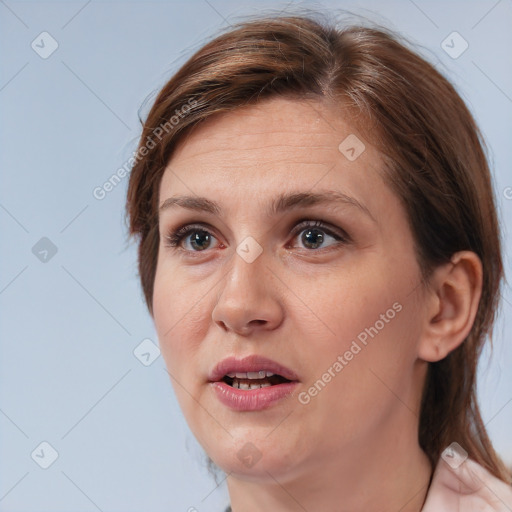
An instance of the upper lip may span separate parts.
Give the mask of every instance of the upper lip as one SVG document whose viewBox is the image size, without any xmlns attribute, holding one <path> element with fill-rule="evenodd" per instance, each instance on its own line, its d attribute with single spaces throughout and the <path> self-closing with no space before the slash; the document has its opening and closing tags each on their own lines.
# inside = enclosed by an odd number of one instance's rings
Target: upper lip
<svg viewBox="0 0 512 512">
<path fill-rule="evenodd" d="M 290 381 L 297 381 L 298 377 L 292 370 L 268 358 L 258 355 L 252 355 L 240 359 L 235 357 L 228 357 L 218 363 L 209 374 L 209 381 L 214 382 L 222 380 L 225 375 L 232 372 L 246 373 L 247 372 L 255 372 L 265 370 L 281 376 Z"/>
</svg>

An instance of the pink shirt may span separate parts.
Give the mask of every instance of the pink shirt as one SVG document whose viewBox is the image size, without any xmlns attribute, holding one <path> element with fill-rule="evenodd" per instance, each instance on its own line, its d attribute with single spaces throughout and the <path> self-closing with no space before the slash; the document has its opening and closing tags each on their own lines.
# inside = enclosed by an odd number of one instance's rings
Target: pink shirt
<svg viewBox="0 0 512 512">
<path fill-rule="evenodd" d="M 508 485 L 488 472 L 485 468 L 469 458 L 463 460 L 457 452 L 450 451 L 447 447 L 437 464 L 422 512 L 512 512 L 512 486 Z"/>
</svg>

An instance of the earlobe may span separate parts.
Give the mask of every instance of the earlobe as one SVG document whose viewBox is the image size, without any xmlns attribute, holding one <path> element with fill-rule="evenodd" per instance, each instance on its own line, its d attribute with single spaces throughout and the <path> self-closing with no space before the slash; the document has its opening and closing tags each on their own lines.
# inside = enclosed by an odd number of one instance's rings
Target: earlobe
<svg viewBox="0 0 512 512">
<path fill-rule="evenodd" d="M 424 326 L 419 345 L 418 358 L 431 362 L 435 362 L 443 359 L 463 342 L 471 330 L 475 319 L 482 291 L 482 265 L 480 259 L 476 253 L 469 251 L 460 251 L 453 255 L 450 262 L 439 266 L 433 273 L 430 280 L 430 286 L 425 295 L 424 312 Z"/>
</svg>

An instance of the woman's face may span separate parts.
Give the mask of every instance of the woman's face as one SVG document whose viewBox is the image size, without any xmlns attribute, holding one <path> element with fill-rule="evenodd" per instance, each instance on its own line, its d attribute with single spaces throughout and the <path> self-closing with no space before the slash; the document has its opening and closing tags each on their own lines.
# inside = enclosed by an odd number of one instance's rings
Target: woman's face
<svg viewBox="0 0 512 512">
<path fill-rule="evenodd" d="M 418 346 L 422 331 L 420 272 L 414 253 L 412 236 L 402 204 L 383 180 L 380 153 L 329 107 L 320 103 L 278 98 L 207 120 L 178 147 L 164 173 L 160 189 L 160 243 L 153 298 L 154 320 L 162 351 L 179 402 L 192 431 L 214 462 L 227 472 L 254 479 L 280 474 L 282 481 L 336 456 L 357 458 L 382 451 L 382 446 L 417 438 L 417 410 L 426 365 L 418 359 Z M 193 226 L 174 247 L 167 237 L 179 228 Z M 257 380 L 259 370 L 289 377 Z"/>
</svg>

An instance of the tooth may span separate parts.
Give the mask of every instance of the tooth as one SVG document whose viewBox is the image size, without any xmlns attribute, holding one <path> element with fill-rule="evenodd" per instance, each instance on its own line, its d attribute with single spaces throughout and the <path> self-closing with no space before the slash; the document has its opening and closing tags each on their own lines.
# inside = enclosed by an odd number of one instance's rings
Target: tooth
<svg viewBox="0 0 512 512">
<path fill-rule="evenodd" d="M 235 380 L 234 380 L 232 384 L 233 387 L 239 389 L 239 383 L 240 385 L 239 381 Z"/>
<path fill-rule="evenodd" d="M 239 389 L 247 390 L 251 389 L 250 388 L 248 383 L 240 382 L 239 383 Z"/>
<path fill-rule="evenodd" d="M 260 377 L 260 373 L 262 372 L 248 372 L 247 375 L 249 379 L 259 379 Z"/>
<path fill-rule="evenodd" d="M 235 372 L 231 372 L 226 375 L 230 378 L 232 378 L 236 377 L 236 373 Z"/>
<path fill-rule="evenodd" d="M 265 374 L 266 377 L 270 377 L 274 375 L 274 373 L 266 371 Z"/>
<path fill-rule="evenodd" d="M 267 382 L 263 382 L 265 383 L 257 384 L 257 383 L 249 385 L 251 386 L 251 389 L 258 389 L 266 387 L 270 387 L 271 385 L 271 384 Z"/>
<path fill-rule="evenodd" d="M 236 378 L 242 378 L 247 379 L 247 373 L 241 373 L 237 372 L 236 374 Z"/>
<path fill-rule="evenodd" d="M 266 374 L 267 373 L 263 370 L 259 371 L 258 373 L 260 380 L 261 378 L 265 378 Z"/>
</svg>

